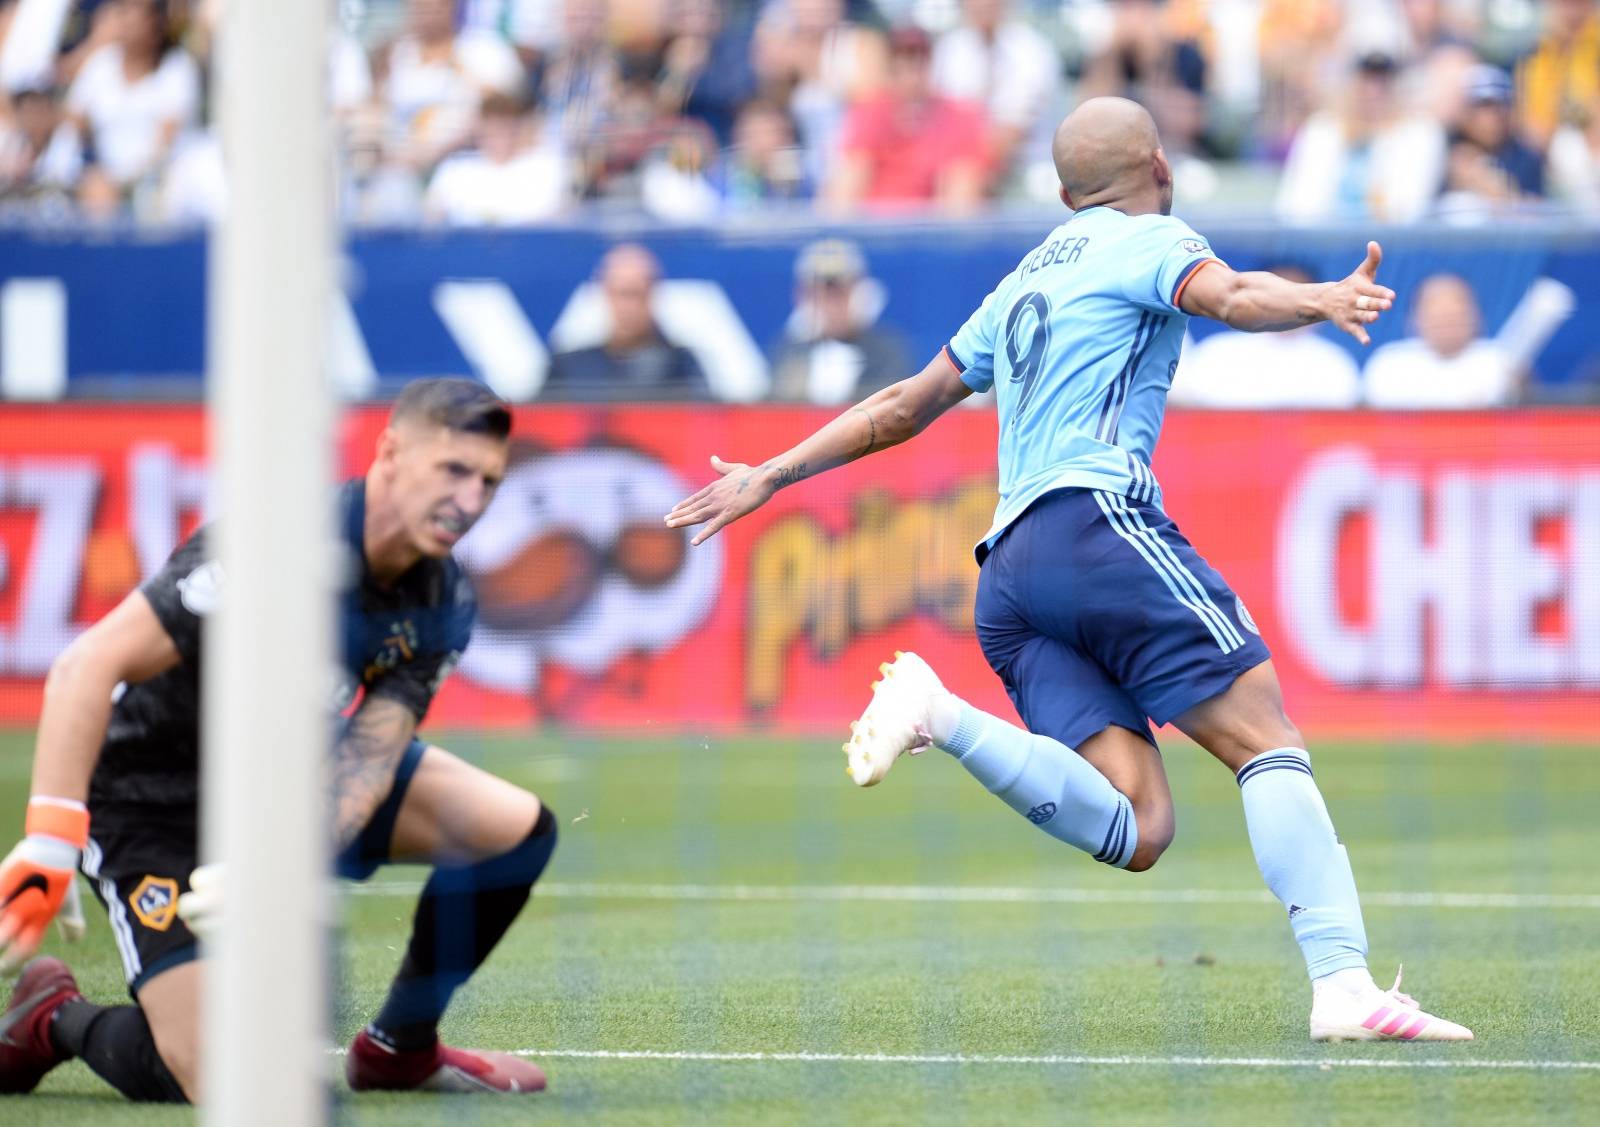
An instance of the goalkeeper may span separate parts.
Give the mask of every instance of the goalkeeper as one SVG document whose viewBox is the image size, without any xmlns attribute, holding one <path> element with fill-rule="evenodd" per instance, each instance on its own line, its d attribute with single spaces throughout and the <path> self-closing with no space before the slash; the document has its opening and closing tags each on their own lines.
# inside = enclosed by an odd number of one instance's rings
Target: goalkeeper
<svg viewBox="0 0 1600 1127">
<path fill-rule="evenodd" d="M 339 875 L 363 880 L 388 861 L 434 864 L 417 908 L 409 945 L 383 1008 L 352 1044 L 345 1066 L 352 1088 L 531 1091 L 545 1086 L 538 1067 L 508 1055 L 441 1046 L 436 1028 L 454 990 L 482 963 L 517 916 L 557 842 L 554 816 L 536 797 L 415 738 L 432 697 L 468 642 L 475 614 L 473 591 L 450 551 L 484 511 L 505 471 L 511 418 L 507 405 L 474 381 L 441 379 L 410 383 L 397 400 L 367 476 L 340 489 L 341 542 L 349 564 L 340 593 L 343 705 L 360 698 L 334 748 L 332 818 Z M 198 857 L 201 622 L 226 593 L 204 528 L 177 549 L 164 568 L 64 651 L 50 670 L 39 727 L 25 837 L 0 867 L 0 968 L 11 973 L 33 953 L 58 910 L 68 931 L 75 918 L 75 872 L 80 866 L 105 904 L 134 1005 L 103 1006 L 84 999 L 67 967 L 55 958 L 37 958 L 23 970 L 0 1024 L 0 1092 L 29 1092 L 52 1067 L 75 1056 L 128 1098 L 154 1102 L 199 1098 L 201 965 L 190 924 L 216 908 L 221 886 L 204 887 L 179 910 Z"/>
</svg>

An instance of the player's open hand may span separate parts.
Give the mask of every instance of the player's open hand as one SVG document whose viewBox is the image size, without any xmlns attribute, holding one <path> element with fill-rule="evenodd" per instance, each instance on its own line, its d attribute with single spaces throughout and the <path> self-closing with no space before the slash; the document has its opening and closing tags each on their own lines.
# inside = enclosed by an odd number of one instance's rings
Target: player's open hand
<svg viewBox="0 0 1600 1127">
<path fill-rule="evenodd" d="M 1381 314 L 1391 308 L 1395 297 L 1394 291 L 1376 283 L 1376 274 L 1382 259 L 1382 250 L 1377 242 L 1369 242 L 1365 259 L 1348 277 L 1332 285 L 1327 294 L 1325 309 L 1327 319 L 1365 345 L 1371 342 L 1365 327 L 1376 321 Z"/>
<path fill-rule="evenodd" d="M 765 466 L 753 467 L 747 464 L 725 462 L 714 454 L 710 459 L 711 467 L 720 475 L 717 479 L 677 505 L 664 519 L 669 527 L 680 528 L 704 524 L 704 528 L 690 541 L 697 546 L 717 533 L 721 528 L 758 508 L 770 498 L 777 488 Z"/>
</svg>

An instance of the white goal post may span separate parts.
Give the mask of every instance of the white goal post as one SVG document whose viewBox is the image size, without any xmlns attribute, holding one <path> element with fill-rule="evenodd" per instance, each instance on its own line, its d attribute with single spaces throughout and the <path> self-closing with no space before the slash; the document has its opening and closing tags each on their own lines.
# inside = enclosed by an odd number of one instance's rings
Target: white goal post
<svg viewBox="0 0 1600 1127">
<path fill-rule="evenodd" d="M 208 317 L 210 441 L 218 488 L 218 548 L 227 594 L 207 637 L 204 677 L 204 857 L 226 864 L 227 894 L 207 962 L 203 1030 L 204 1122 L 237 1127 L 322 1124 L 328 1111 L 326 904 L 328 830 L 325 784 L 334 657 L 330 443 L 332 408 L 324 364 L 334 241 L 327 93 L 328 0 L 228 0 L 219 35 L 213 85 L 230 194 L 225 218 L 213 233 Z"/>
</svg>

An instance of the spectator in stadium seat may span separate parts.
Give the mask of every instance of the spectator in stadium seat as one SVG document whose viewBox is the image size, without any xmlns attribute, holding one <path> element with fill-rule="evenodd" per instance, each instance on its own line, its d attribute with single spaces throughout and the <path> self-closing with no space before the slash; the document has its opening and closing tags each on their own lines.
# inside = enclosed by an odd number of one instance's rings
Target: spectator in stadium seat
<svg viewBox="0 0 1600 1127">
<path fill-rule="evenodd" d="M 525 113 L 519 100 L 496 92 L 483 99 L 475 131 L 477 148 L 445 158 L 431 177 L 423 204 L 427 219 L 453 226 L 509 226 L 534 223 L 561 213 L 571 202 L 573 175 L 566 157 L 552 146 L 539 144 L 537 117 Z"/>
<path fill-rule="evenodd" d="M 762 93 L 787 107 L 796 122 L 806 157 L 806 175 L 817 185 L 826 180 L 837 151 L 840 131 L 849 105 L 879 90 L 886 80 L 887 58 L 885 38 L 875 29 L 849 19 L 843 0 L 772 0 L 758 21 L 752 45 L 752 60 Z"/>
<path fill-rule="evenodd" d="M 604 341 L 596 346 L 559 353 L 553 359 L 541 395 L 550 398 L 592 400 L 633 400 L 709 398 L 709 386 L 698 362 L 689 350 L 666 339 L 652 313 L 652 295 L 660 273 L 659 261 L 645 248 L 636 244 L 622 244 L 609 251 L 600 264 L 597 279 L 611 318 Z"/>
<path fill-rule="evenodd" d="M 1411 319 L 1414 337 L 1381 346 L 1373 352 L 1364 369 L 1365 402 L 1377 408 L 1482 408 L 1511 402 L 1517 395 L 1517 372 L 1512 359 L 1496 341 L 1480 338 L 1481 316 L 1477 300 L 1468 282 L 1454 274 L 1436 274 L 1426 279 L 1417 289 Z"/>
<path fill-rule="evenodd" d="M 457 32 L 454 0 L 409 0 L 406 31 L 380 52 L 375 64 L 381 97 L 388 110 L 393 140 L 413 168 L 424 172 L 469 139 L 481 99 L 490 93 L 519 94 L 524 78 L 520 61 L 511 47 L 499 37 L 485 32 Z"/>
<path fill-rule="evenodd" d="M 810 199 L 812 186 L 805 172 L 803 155 L 798 145 L 792 120 L 781 105 L 759 97 L 742 107 L 734 124 L 733 143 L 712 176 L 725 208 L 734 211 L 776 203 Z"/>
<path fill-rule="evenodd" d="M 1320 334 L 1316 325 L 1278 333 L 1248 333 L 1222 329 L 1186 348 L 1174 378 L 1169 403 L 1212 408 L 1311 408 L 1336 409 L 1355 407 L 1361 399 L 1360 371 L 1347 350 Z M 1302 284 L 1316 280 L 1311 273 L 1296 264 L 1281 264 L 1264 268 L 1289 281 Z"/>
<path fill-rule="evenodd" d="M 619 56 L 607 38 L 608 0 L 563 0 L 561 11 L 561 39 L 545 61 L 537 81 L 539 101 L 554 143 L 575 153 L 581 150 L 613 103 L 620 80 Z"/>
<path fill-rule="evenodd" d="M 852 107 L 844 123 L 836 165 L 825 187 L 825 198 L 831 206 L 844 210 L 932 204 L 951 212 L 974 211 L 984 199 L 989 177 L 988 127 L 981 106 L 937 95 L 931 84 L 931 40 L 923 30 L 910 25 L 891 32 L 890 82 L 883 92 Z"/>
<path fill-rule="evenodd" d="M 716 194 L 703 177 L 715 154 L 715 141 L 705 123 L 677 114 L 658 96 L 655 59 L 644 55 L 624 60 L 616 93 L 593 126 L 581 150 L 583 154 L 583 178 L 588 196 L 645 202 L 645 180 L 650 178 L 652 194 L 659 198 L 676 195 L 678 203 L 692 196 L 701 198 L 704 206 L 691 208 L 695 215 L 673 215 L 673 202 L 664 203 L 665 217 L 692 218 L 716 209 Z"/>
<path fill-rule="evenodd" d="M 1389 53 L 1369 52 L 1358 59 L 1340 105 L 1313 114 L 1294 139 L 1278 190 L 1276 210 L 1281 219 L 1301 223 L 1346 219 L 1375 219 L 1387 222 L 1411 222 L 1423 216 L 1433 204 L 1444 171 L 1445 135 L 1438 121 L 1408 111 L 1397 103 L 1395 87 L 1396 61 Z"/>
<path fill-rule="evenodd" d="M 12 94 L 8 114 L 0 119 L 0 198 L 13 200 L 25 198 L 37 200 L 46 197 L 60 198 L 76 182 L 81 166 L 81 151 L 71 130 L 65 123 L 61 107 L 55 92 L 47 89 L 23 89 Z"/>
<path fill-rule="evenodd" d="M 990 121 L 990 143 L 993 167 L 998 177 L 1019 172 L 1024 165 L 1044 166 L 1053 192 L 1055 182 L 1049 156 L 1052 123 L 1058 116 L 1063 98 L 1062 61 L 1055 47 L 1039 32 L 1013 13 L 1010 0 L 963 0 L 963 22 L 937 39 L 932 58 L 932 86 L 945 97 L 984 104 Z"/>
<path fill-rule="evenodd" d="M 755 95 L 757 83 L 750 57 L 752 31 L 746 22 L 726 18 L 725 5 L 715 0 L 670 0 L 666 42 L 661 53 L 661 71 L 657 78 L 658 94 L 667 113 L 698 119 L 710 127 L 720 148 L 730 142 L 739 107 Z"/>
<path fill-rule="evenodd" d="M 805 247 L 796 264 L 796 305 L 774 354 L 771 399 L 831 406 L 855 401 L 904 377 L 910 371 L 907 350 L 900 335 L 875 323 L 883 301 L 882 286 L 867 276 L 865 262 L 857 245 L 847 240 L 826 238 Z"/>
<path fill-rule="evenodd" d="M 1574 120 L 1574 113 L 1600 97 L 1600 14 L 1594 0 L 1550 0 L 1545 6 L 1546 30 L 1535 49 L 1520 65 L 1517 75 L 1521 122 L 1528 139 L 1543 152 L 1557 129 L 1563 122 Z"/>
<path fill-rule="evenodd" d="M 116 7 L 106 14 L 113 38 L 88 56 L 66 96 L 68 120 L 92 149 L 94 161 L 105 176 L 122 192 L 157 175 L 180 131 L 194 119 L 200 99 L 200 74 L 195 62 L 184 50 L 169 45 L 166 7 L 157 0 L 116 0 Z"/>
<path fill-rule="evenodd" d="M 1467 77 L 1463 108 L 1450 134 L 1445 176 L 1437 209 L 1443 217 L 1457 221 L 1479 222 L 1544 196 L 1544 170 L 1542 158 L 1515 135 L 1511 77 L 1499 68 L 1484 64 L 1473 69 Z"/>
</svg>

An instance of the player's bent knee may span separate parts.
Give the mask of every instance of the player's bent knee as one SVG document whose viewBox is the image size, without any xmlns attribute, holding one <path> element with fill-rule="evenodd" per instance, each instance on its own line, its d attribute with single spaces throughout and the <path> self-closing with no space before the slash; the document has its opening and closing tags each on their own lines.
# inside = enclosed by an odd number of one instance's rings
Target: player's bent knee
<svg viewBox="0 0 1600 1127">
<path fill-rule="evenodd" d="M 558 821 L 548 806 L 541 805 L 533 826 L 526 836 L 514 847 L 497 856 L 478 863 L 472 868 L 480 887 L 524 888 L 531 887 L 538 879 L 547 865 L 558 840 Z"/>
</svg>

